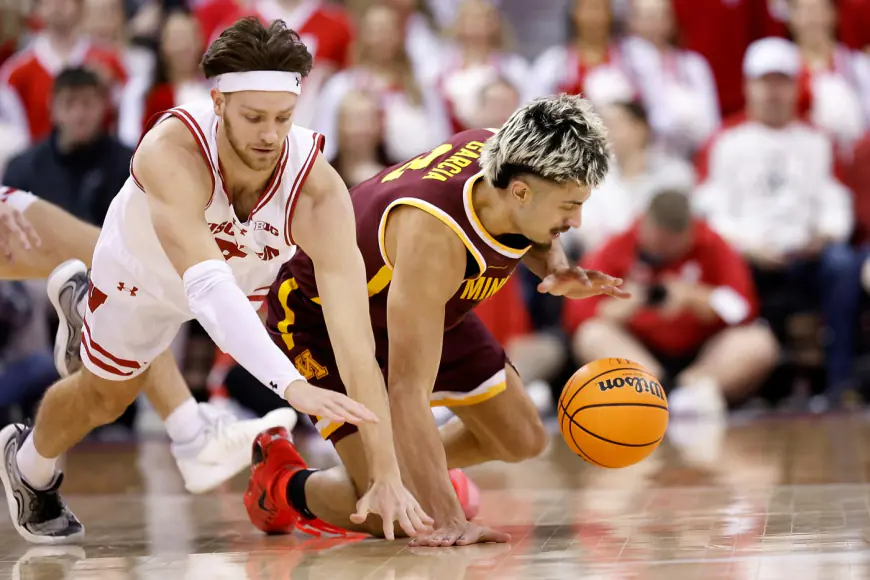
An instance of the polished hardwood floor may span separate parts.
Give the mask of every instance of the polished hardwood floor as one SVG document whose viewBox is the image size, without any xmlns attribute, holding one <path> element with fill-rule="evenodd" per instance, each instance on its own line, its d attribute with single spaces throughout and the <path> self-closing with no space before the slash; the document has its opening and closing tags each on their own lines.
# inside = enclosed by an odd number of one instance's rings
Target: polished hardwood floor
<svg viewBox="0 0 870 580">
<path fill-rule="evenodd" d="M 6 514 L 0 515 L 0 577 L 34 580 L 83 579 L 240 579 L 377 580 L 548 579 L 753 579 L 870 579 L 870 414 L 817 417 L 780 417 L 731 418 L 727 425 L 673 420 L 664 443 L 649 459 L 629 468 L 614 471 L 592 466 L 572 455 L 555 430 L 551 446 L 541 458 L 519 465 L 492 463 L 468 471 L 483 490 L 481 519 L 514 535 L 511 544 L 439 549 L 411 549 L 402 541 L 312 539 L 307 536 L 265 537 L 249 526 L 241 501 L 242 477 L 215 493 L 197 497 L 185 494 L 165 441 L 147 441 L 134 445 L 83 445 L 67 457 L 65 489 L 67 501 L 87 526 L 87 540 L 78 547 L 43 547 L 28 545 L 16 535 Z M 335 461 L 330 448 L 312 437 L 299 443 L 319 467 Z"/>
</svg>

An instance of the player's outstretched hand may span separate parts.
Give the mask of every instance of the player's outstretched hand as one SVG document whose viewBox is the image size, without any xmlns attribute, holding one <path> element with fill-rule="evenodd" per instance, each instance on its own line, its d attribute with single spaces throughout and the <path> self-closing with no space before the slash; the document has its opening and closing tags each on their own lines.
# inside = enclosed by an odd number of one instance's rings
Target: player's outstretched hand
<svg viewBox="0 0 870 580">
<path fill-rule="evenodd" d="M 11 243 L 14 237 L 25 250 L 29 250 L 40 245 L 40 240 L 36 231 L 30 223 L 19 210 L 13 208 L 6 204 L 0 204 L 0 249 L 6 257 L 7 261 L 12 262 L 12 248 Z"/>
<path fill-rule="evenodd" d="M 549 273 L 538 285 L 538 292 L 576 299 L 581 299 L 599 295 L 607 295 L 617 298 L 628 298 L 632 295 L 621 288 L 623 280 L 595 270 L 585 270 L 575 266 Z"/>
<path fill-rule="evenodd" d="M 314 386 L 302 380 L 291 382 L 284 393 L 284 399 L 299 412 L 319 417 L 334 422 L 344 422 L 356 425 L 365 422 L 377 423 L 379 421 L 377 416 L 362 404 L 345 395 Z"/>
<path fill-rule="evenodd" d="M 461 521 L 448 524 L 438 528 L 433 533 L 415 538 L 410 542 L 410 547 L 438 547 L 461 546 L 484 543 L 508 543 L 511 538 L 509 534 L 501 532 L 467 521 Z"/>
<path fill-rule="evenodd" d="M 397 475 L 376 479 L 362 498 L 357 502 L 357 511 L 349 517 L 352 522 L 359 525 L 365 522 L 369 513 L 378 515 L 382 518 L 384 535 L 386 539 L 391 541 L 395 539 L 393 522 L 397 521 L 409 538 L 433 532 L 434 520 L 426 514 L 412 494 L 407 490 L 402 482 L 401 477 Z"/>
</svg>

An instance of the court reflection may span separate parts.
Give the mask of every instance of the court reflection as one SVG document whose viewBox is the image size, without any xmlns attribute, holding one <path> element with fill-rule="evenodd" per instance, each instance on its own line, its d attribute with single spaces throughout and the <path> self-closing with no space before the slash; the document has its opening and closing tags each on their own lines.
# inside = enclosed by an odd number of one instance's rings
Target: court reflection
<svg viewBox="0 0 870 580">
<path fill-rule="evenodd" d="M 302 535 L 267 537 L 250 527 L 241 500 L 244 475 L 213 494 L 195 497 L 185 493 L 165 441 L 153 441 L 134 446 L 81 447 L 66 460 L 68 501 L 87 527 L 87 538 L 81 547 L 33 547 L 18 538 L 6 516 L 0 522 L 0 576 L 35 580 L 67 578 L 246 579 L 452 579 L 591 578 L 724 578 L 736 580 L 764 578 L 870 578 L 870 487 L 867 483 L 870 425 L 862 415 L 827 418 L 776 418 L 715 423 L 673 421 L 663 445 L 650 457 L 636 466 L 614 470 L 590 466 L 572 454 L 554 431 L 553 442 L 541 458 L 522 464 L 493 463 L 468 470 L 482 490 L 481 520 L 512 533 L 512 543 L 444 549 L 409 548 L 406 541 L 386 542 L 364 538 L 312 538 Z M 335 460 L 329 449 L 312 440 L 321 468 Z"/>
</svg>

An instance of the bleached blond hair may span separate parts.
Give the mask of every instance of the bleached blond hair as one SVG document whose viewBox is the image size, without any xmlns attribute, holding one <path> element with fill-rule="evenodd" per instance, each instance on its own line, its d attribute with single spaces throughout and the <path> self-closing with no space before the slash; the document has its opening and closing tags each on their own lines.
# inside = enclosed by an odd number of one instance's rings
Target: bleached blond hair
<svg viewBox="0 0 870 580">
<path fill-rule="evenodd" d="M 591 104 L 580 96 L 561 94 L 537 99 L 518 109 L 486 143 L 480 161 L 486 179 L 495 187 L 506 189 L 511 179 L 523 174 L 530 174 L 559 183 L 573 182 L 583 186 L 596 187 L 602 182 L 609 168 L 610 153 L 604 124 L 598 115 L 593 112 Z"/>
</svg>

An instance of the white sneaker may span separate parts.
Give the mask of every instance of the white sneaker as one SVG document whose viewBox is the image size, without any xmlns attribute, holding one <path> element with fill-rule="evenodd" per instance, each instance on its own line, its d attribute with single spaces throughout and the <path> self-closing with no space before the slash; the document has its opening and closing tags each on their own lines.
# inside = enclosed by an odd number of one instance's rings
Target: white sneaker
<svg viewBox="0 0 870 580">
<path fill-rule="evenodd" d="M 56 368 L 61 377 L 66 377 L 78 370 L 81 366 L 80 353 L 81 336 L 83 323 L 83 308 L 80 308 L 88 294 L 88 270 L 85 263 L 73 259 L 62 263 L 53 270 L 47 281 L 47 295 L 59 318 L 59 323 L 54 346 L 54 360 Z"/>
<path fill-rule="evenodd" d="M 212 490 L 250 466 L 251 462 L 252 444 L 259 433 L 267 429 L 278 426 L 285 427 L 291 432 L 297 423 L 297 413 L 289 407 L 275 410 L 260 418 L 248 420 L 239 420 L 232 414 L 207 403 L 199 403 L 199 410 L 208 425 L 194 440 L 186 443 L 172 443 L 171 450 L 185 483 L 185 489 L 194 494 L 201 494 Z"/>
<path fill-rule="evenodd" d="M 725 415 L 727 409 L 726 402 L 717 384 L 711 380 L 702 380 L 697 382 L 680 386 L 673 389 L 668 396 L 669 413 L 678 416 L 692 416 L 721 417 Z"/>
</svg>

